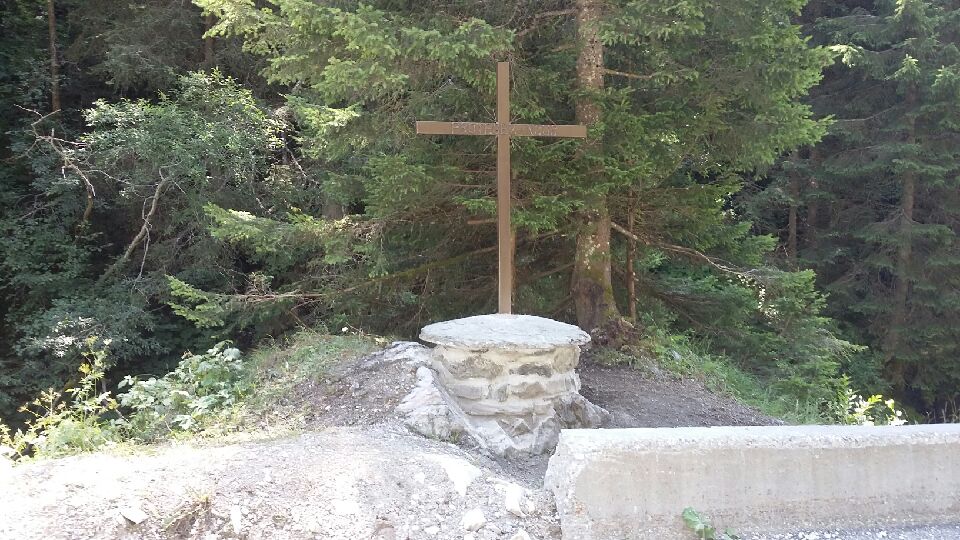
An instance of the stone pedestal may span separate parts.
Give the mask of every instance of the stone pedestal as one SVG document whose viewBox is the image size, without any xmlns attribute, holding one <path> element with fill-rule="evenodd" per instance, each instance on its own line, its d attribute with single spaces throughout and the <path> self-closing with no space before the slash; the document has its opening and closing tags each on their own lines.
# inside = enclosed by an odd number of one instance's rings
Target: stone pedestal
<svg viewBox="0 0 960 540">
<path fill-rule="evenodd" d="M 436 414 L 438 396 L 448 407 L 442 414 L 449 421 L 437 422 L 421 418 L 410 426 L 430 436 L 442 436 L 461 429 L 494 454 L 508 456 L 545 452 L 554 449 L 561 428 L 599 427 L 609 417 L 605 410 L 590 403 L 579 394 L 580 380 L 574 369 L 579 361 L 579 346 L 591 340 L 587 334 L 574 326 L 539 317 L 520 315 L 483 315 L 428 325 L 421 333 L 421 339 L 434 344 L 428 373 L 420 372 L 420 392 L 433 392 L 431 407 Z"/>
</svg>

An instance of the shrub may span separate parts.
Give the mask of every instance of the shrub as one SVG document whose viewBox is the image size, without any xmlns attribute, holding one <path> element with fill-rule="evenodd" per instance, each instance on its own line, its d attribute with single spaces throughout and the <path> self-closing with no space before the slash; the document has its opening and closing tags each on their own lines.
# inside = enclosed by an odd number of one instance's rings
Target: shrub
<svg viewBox="0 0 960 540">
<path fill-rule="evenodd" d="M 132 414 L 124 421 L 130 431 L 145 439 L 154 439 L 175 431 L 196 431 L 204 420 L 212 417 L 221 409 L 233 405 L 250 390 L 250 386 L 244 376 L 244 369 L 239 349 L 228 347 L 229 343 L 224 340 L 203 354 L 185 353 L 176 369 L 161 378 L 152 377 L 143 381 L 127 375 L 118 387 L 129 387 L 126 393 L 120 395 L 120 404 L 132 410 Z"/>
<path fill-rule="evenodd" d="M 82 354 L 86 361 L 79 368 L 81 376 L 76 385 L 61 392 L 51 388 L 44 391 L 32 401 L 20 407 L 20 411 L 29 414 L 25 427 L 13 433 L 5 424 L 0 424 L 0 453 L 14 459 L 30 456 L 54 456 L 97 449 L 104 444 L 120 440 L 117 421 L 103 421 L 104 416 L 117 409 L 117 402 L 109 392 L 97 392 L 103 378 L 110 339 L 98 344 L 100 338 L 90 337 L 85 340 L 86 351 Z"/>
<path fill-rule="evenodd" d="M 895 401 L 891 399 L 884 399 L 882 395 L 876 394 L 865 398 L 851 390 L 847 390 L 846 395 L 847 408 L 841 419 L 842 423 L 853 425 L 902 425 L 906 424 L 903 411 L 897 409 Z"/>
</svg>

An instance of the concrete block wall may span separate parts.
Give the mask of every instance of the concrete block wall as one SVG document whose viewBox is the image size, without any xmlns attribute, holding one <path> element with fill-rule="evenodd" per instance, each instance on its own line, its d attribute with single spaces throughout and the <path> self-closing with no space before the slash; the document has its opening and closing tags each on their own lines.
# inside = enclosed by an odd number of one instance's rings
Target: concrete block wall
<svg viewBox="0 0 960 540">
<path fill-rule="evenodd" d="M 923 425 L 889 427 L 819 426 L 736 427 L 562 431 L 556 453 L 550 461 L 544 484 L 556 497 L 564 539 L 588 540 L 645 539 L 691 539 L 679 515 L 688 506 L 710 517 L 713 524 L 743 532 L 776 532 L 828 526 L 867 526 L 910 523 L 960 523 L 960 425 Z"/>
</svg>

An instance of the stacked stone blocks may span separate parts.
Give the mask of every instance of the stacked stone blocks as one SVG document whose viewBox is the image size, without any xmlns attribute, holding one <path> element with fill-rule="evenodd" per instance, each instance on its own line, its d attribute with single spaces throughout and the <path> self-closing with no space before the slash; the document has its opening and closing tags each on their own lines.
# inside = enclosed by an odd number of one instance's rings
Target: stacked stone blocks
<svg viewBox="0 0 960 540">
<path fill-rule="evenodd" d="M 579 345 L 589 342 L 589 336 L 574 326 L 538 317 L 515 315 L 486 315 L 434 324 L 424 328 L 420 339 L 437 344 L 432 352 L 430 365 L 433 375 L 426 377 L 425 382 L 435 378 L 438 389 L 434 392 L 427 384 L 421 392 L 431 392 L 433 403 L 440 397 L 447 400 L 450 412 L 443 414 L 449 418 L 461 418 L 464 431 L 493 453 L 506 456 L 545 452 L 554 449 L 561 427 L 599 427 L 609 415 L 604 410 L 591 404 L 579 395 L 580 381 L 575 369 L 579 360 Z M 419 418 L 408 423 L 412 426 L 430 426 L 436 424 Z"/>
<path fill-rule="evenodd" d="M 432 366 L 445 388 L 456 397 L 465 412 L 478 415 L 501 414 L 546 414 L 554 400 L 566 394 L 579 392 L 580 382 L 574 370 L 580 353 L 574 345 L 550 350 L 538 350 L 534 349 L 509 351 L 461 349 L 439 346 L 434 349 Z"/>
</svg>

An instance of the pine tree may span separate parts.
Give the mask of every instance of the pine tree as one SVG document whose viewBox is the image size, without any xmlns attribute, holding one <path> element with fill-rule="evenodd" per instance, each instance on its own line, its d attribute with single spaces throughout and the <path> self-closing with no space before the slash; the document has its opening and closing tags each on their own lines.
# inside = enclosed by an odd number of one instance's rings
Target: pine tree
<svg viewBox="0 0 960 540">
<path fill-rule="evenodd" d="M 580 325 L 592 330 L 619 316 L 612 281 L 611 227 L 629 221 L 624 215 L 629 206 L 637 211 L 638 233 L 653 250 L 673 245 L 735 258 L 742 239 L 719 231 L 732 224 L 722 202 L 739 187 L 737 173 L 772 161 L 779 152 L 816 139 L 823 129 L 797 100 L 818 79 L 825 52 L 807 47 L 789 17 L 801 7 L 799 1 L 743 2 L 735 9 L 720 1 L 654 2 L 520 2 L 490 5 L 431 2 L 403 5 L 390 2 L 328 6 L 302 0 L 276 0 L 260 10 L 236 0 L 197 0 L 220 21 L 213 33 L 244 35 L 247 49 L 268 58 L 267 78 L 296 87 L 289 102 L 305 129 L 304 150 L 322 163 L 325 191 L 344 204 L 361 204 L 368 218 L 404 215 L 402 229 L 429 242 L 460 236 L 454 245 L 489 243 L 493 228 L 463 228 L 463 222 L 485 218 L 493 208 L 488 143 L 481 140 L 432 140 L 412 135 L 412 120 L 428 118 L 488 120 L 493 99 L 493 59 L 510 58 L 515 64 L 515 121 L 567 121 L 572 117 L 592 126 L 588 143 L 515 141 L 516 221 L 521 244 L 543 230 L 573 230 L 580 239 L 565 249 L 552 238 L 543 250 L 571 249 L 566 260 L 574 262 L 573 299 Z M 405 267 L 403 255 L 391 258 L 395 269 Z M 519 264 L 533 260 L 520 254 Z"/>
<path fill-rule="evenodd" d="M 960 109 L 957 105 L 960 89 L 960 7 L 956 2 L 936 0 L 879 0 L 875 2 L 813 2 L 806 13 L 815 42 L 833 46 L 841 61 L 827 71 L 824 83 L 814 91 L 810 101 L 819 115 L 835 117 L 829 135 L 817 146 L 785 162 L 783 168 L 801 190 L 779 200 L 807 206 L 801 254 L 803 262 L 816 270 L 830 295 L 832 310 L 853 338 L 870 345 L 873 354 L 850 368 L 861 384 L 890 385 L 917 406 L 930 412 L 958 399 L 960 339 L 960 257 L 957 164 L 960 157 Z"/>
</svg>

